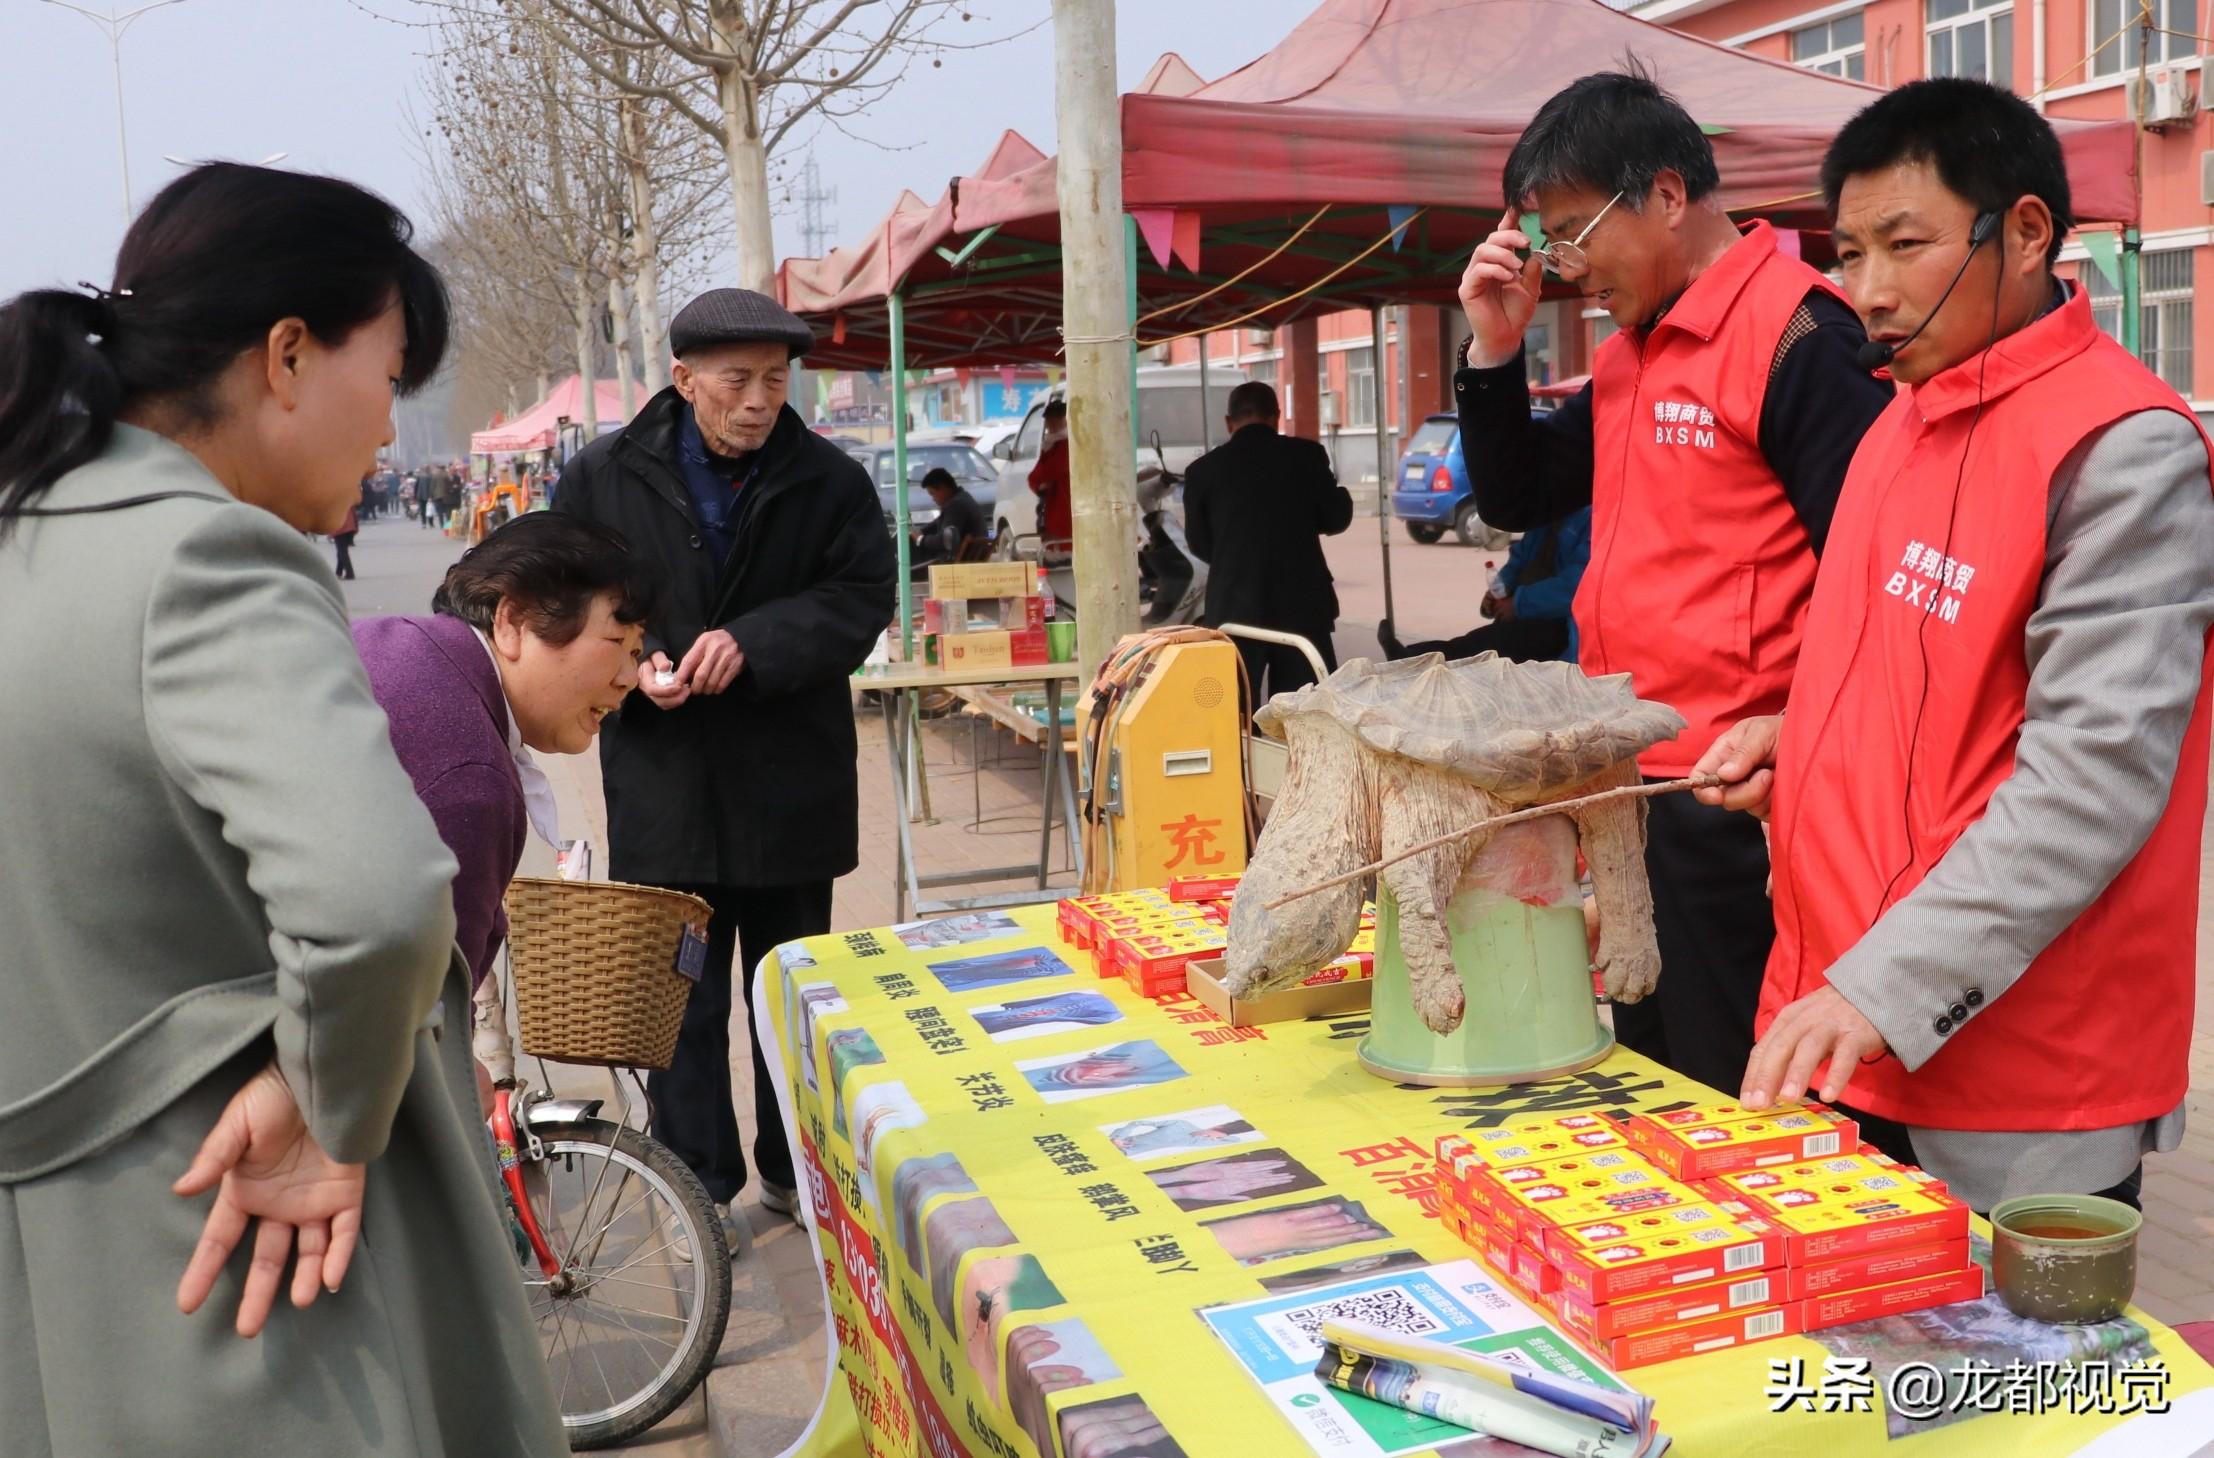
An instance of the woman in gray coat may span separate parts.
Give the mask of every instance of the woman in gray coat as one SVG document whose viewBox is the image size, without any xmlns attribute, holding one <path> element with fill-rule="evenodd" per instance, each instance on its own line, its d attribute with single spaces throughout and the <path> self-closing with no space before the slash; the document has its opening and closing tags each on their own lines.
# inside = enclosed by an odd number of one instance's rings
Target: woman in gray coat
<svg viewBox="0 0 2214 1458">
<path fill-rule="evenodd" d="M 29 292 L 0 309 L 0 671 L 13 686 L 0 711 L 0 1315 L 0 1450 L 19 1458 L 109 1458 L 113 1455 L 556 1455 L 566 1448 L 472 1115 L 467 979 L 453 947 L 452 860 L 400 767 L 352 644 L 332 573 L 301 534 L 335 528 L 391 433 L 391 396 L 430 377 L 446 342 L 444 290 L 389 204 L 334 180 L 220 163 L 188 172 L 152 201 L 123 240 L 112 290 Z"/>
</svg>

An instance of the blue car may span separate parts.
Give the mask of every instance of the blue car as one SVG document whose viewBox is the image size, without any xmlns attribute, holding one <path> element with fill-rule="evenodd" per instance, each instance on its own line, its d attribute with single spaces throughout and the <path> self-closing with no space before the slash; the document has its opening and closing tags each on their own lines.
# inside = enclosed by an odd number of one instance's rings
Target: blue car
<svg viewBox="0 0 2214 1458">
<path fill-rule="evenodd" d="M 1508 542 L 1508 534 L 1487 526 L 1477 513 L 1460 445 L 1457 416 L 1437 413 L 1424 419 L 1401 458 L 1392 496 L 1392 511 L 1417 543 L 1436 543 L 1450 530 L 1466 545 L 1496 550 Z"/>
</svg>

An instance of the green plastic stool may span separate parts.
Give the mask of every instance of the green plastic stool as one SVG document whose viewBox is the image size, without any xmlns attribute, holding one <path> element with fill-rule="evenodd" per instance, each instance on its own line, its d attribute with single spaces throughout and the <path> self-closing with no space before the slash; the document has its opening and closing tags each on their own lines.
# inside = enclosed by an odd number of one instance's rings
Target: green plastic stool
<svg viewBox="0 0 2214 1458">
<path fill-rule="evenodd" d="M 1367 1071 L 1394 1082 L 1443 1087 L 1483 1087 L 1536 1081 L 1580 1071 L 1604 1060 L 1614 1048 L 1613 1034 L 1599 1017 L 1593 992 L 1581 899 L 1575 882 L 1575 829 L 1565 817 L 1548 817 L 1501 828 L 1472 862 L 1446 908 L 1452 952 L 1467 998 L 1461 1025 L 1451 1034 L 1434 1034 L 1415 1014 L 1399 936 L 1399 909 L 1388 886 L 1379 886 L 1371 1030 L 1358 1046 L 1358 1058 Z"/>
</svg>

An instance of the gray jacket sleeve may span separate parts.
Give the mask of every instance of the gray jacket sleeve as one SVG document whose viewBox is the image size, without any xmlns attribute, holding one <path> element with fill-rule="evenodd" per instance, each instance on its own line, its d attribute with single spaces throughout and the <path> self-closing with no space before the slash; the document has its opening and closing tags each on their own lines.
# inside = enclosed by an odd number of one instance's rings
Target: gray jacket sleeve
<svg viewBox="0 0 2214 1458">
<path fill-rule="evenodd" d="M 362 1163 L 381 1153 L 416 1055 L 416 1032 L 435 1003 L 455 949 L 451 885 L 457 866 L 395 757 L 385 717 L 373 698 L 327 570 L 301 536 L 258 508 L 218 509 L 182 539 L 148 600 L 142 673 L 145 715 L 155 752 L 182 794 L 219 820 L 267 921 L 279 1004 L 275 1027 L 277 1061 L 317 1141 L 334 1159 Z"/>
<path fill-rule="evenodd" d="M 2014 770 L 1994 792 L 1984 815 L 1964 832 L 1926 877 L 1828 971 L 1828 981 L 1874 1024 L 1910 1071 L 1929 1059 L 1945 1041 L 1934 1025 L 1977 986 L 1987 1009 L 2100 894 L 2141 848 L 2168 804 L 2182 741 L 2201 682 L 2206 636 L 2214 618 L 2214 497 L 2205 445 L 2190 422 L 2171 411 L 2149 411 L 2127 417 L 2079 446 L 2056 474 L 2049 499 L 2045 574 L 2024 634 L 2031 682 Z"/>
</svg>

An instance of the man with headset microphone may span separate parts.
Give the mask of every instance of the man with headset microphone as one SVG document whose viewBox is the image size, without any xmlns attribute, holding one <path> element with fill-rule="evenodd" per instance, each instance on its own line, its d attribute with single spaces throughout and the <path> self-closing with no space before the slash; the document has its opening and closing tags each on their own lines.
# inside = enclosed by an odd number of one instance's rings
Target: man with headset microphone
<svg viewBox="0 0 2214 1458">
<path fill-rule="evenodd" d="M 2058 138 L 2026 101 L 1983 82 L 1936 78 L 1903 86 L 1858 113 L 1832 143 L 1822 174 L 1847 292 L 1870 332 L 1869 367 L 1886 365 L 1904 389 L 1864 438 L 1840 496 L 1785 715 L 1738 723 L 1697 764 L 1729 783 L 1699 798 L 1770 819 L 1777 928 L 1741 1101 L 1755 1109 L 1815 1091 L 1860 1113 L 1870 1143 L 1937 1173 L 1978 1211 L 2025 1192 L 2084 1192 L 2139 1203 L 2143 1155 L 2178 1146 L 2189 1074 L 2201 849 L 2209 757 L 2208 629 L 2214 626 L 2214 489 L 2207 440 L 2183 399 L 2096 328 L 2083 289 L 2057 282 L 2051 268 L 2072 215 Z"/>
</svg>

